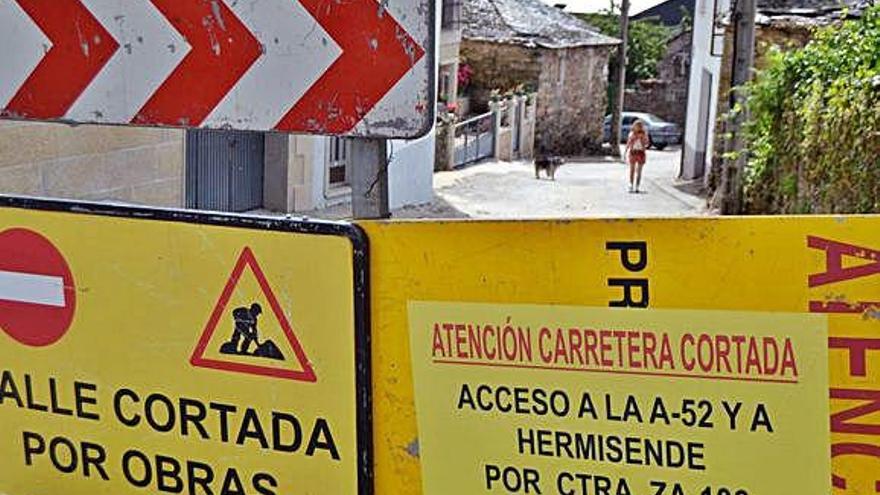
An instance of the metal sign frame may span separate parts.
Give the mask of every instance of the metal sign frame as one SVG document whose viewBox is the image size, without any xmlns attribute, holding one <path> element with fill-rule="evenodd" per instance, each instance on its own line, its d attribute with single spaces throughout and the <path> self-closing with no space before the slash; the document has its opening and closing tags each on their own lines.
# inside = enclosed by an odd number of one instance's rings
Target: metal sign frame
<svg viewBox="0 0 880 495">
<path fill-rule="evenodd" d="M 339 222 L 237 215 L 217 212 L 176 210 L 98 203 L 13 196 L 0 194 L 0 208 L 11 208 L 87 215 L 228 227 L 233 228 L 315 235 L 346 237 L 351 243 L 352 249 L 355 361 L 357 464 L 358 495 L 374 495 L 374 468 L 371 345 L 369 290 L 369 248 L 367 236 L 361 228 L 354 224 Z"/>
</svg>

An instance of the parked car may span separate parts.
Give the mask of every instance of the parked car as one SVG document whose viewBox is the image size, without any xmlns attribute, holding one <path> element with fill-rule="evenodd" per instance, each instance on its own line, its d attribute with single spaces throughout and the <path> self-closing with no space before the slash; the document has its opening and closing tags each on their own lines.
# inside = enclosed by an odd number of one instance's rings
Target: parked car
<svg viewBox="0 0 880 495">
<path fill-rule="evenodd" d="M 635 112 L 623 112 L 622 117 L 620 143 L 625 143 L 633 123 L 637 120 L 642 120 L 645 124 L 652 143 L 653 147 L 659 150 L 665 149 L 668 145 L 677 145 L 682 143 L 682 132 L 680 128 L 677 124 L 664 121 L 659 117 L 652 114 Z M 605 117 L 604 126 L 604 141 L 609 143 L 611 134 L 611 114 Z"/>
</svg>

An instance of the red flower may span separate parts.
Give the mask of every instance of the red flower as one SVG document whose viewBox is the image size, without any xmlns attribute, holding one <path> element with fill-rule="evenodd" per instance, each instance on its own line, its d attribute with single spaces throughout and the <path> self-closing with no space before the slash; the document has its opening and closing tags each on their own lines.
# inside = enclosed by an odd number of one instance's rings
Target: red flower
<svg viewBox="0 0 880 495">
<path fill-rule="evenodd" d="M 469 84 L 471 80 L 472 76 L 474 72 L 470 65 L 465 63 L 459 66 L 457 78 L 458 78 L 458 86 L 462 89 L 466 88 Z"/>
</svg>

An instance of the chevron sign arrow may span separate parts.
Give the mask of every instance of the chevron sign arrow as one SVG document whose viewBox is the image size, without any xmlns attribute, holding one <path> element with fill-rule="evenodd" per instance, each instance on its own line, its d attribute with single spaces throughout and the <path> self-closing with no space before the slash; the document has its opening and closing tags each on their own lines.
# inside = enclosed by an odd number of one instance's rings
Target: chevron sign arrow
<svg viewBox="0 0 880 495">
<path fill-rule="evenodd" d="M 0 0 L 0 118 L 13 119 L 194 128 L 216 128 L 395 138 L 417 137 L 427 132 L 433 121 L 433 57 L 434 37 L 432 0 L 266 0 Z"/>
</svg>

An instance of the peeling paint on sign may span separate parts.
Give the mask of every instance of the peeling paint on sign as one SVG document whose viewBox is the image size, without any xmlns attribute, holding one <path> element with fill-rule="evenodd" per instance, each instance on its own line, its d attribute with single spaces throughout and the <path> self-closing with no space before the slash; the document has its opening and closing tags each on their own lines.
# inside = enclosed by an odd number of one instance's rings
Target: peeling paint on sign
<svg viewBox="0 0 880 495">
<path fill-rule="evenodd" d="M 417 138 L 428 132 L 433 124 L 435 42 L 433 1 L 421 0 L 351 0 L 344 2 L 321 0 L 154 0 L 146 2 L 16 0 L 0 4 L 0 41 L 5 48 L 0 55 L 0 62 L 6 69 L 0 81 L 0 114 L 1 118 L 60 122 L 227 129 L 342 135 L 382 138 Z"/>
</svg>

